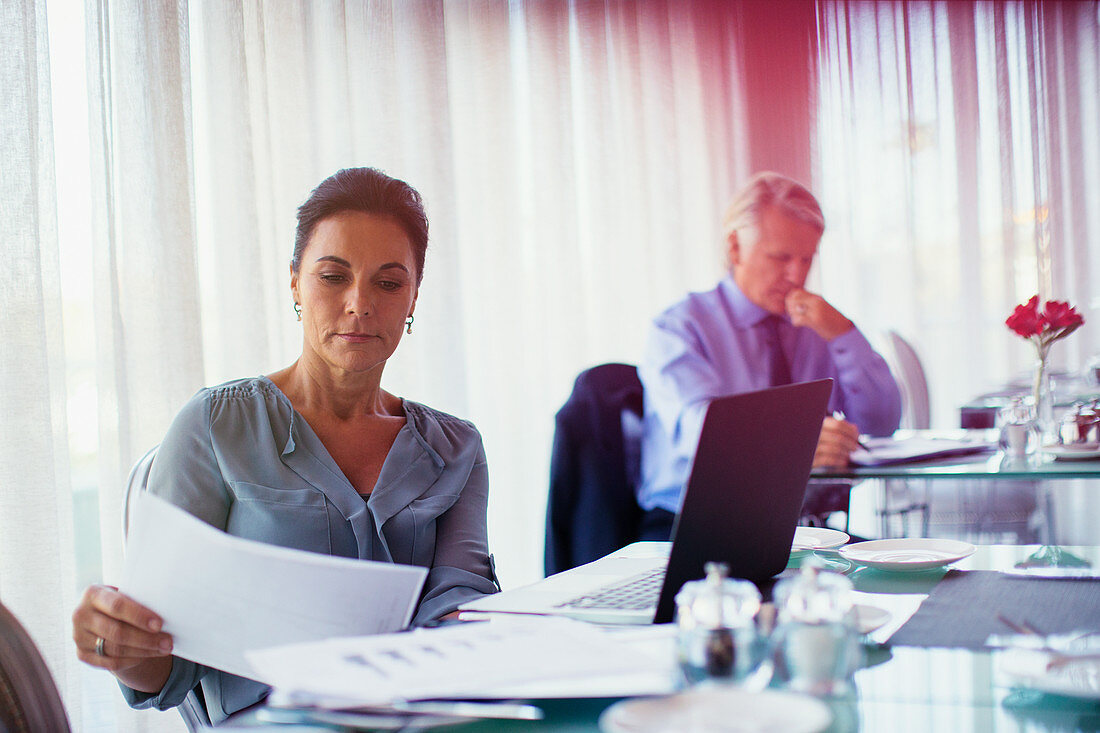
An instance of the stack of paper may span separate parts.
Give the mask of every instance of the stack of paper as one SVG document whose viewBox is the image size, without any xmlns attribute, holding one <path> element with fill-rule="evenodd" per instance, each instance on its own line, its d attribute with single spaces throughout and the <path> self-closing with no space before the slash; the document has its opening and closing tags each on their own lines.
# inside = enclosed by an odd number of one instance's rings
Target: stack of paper
<svg viewBox="0 0 1100 733">
<path fill-rule="evenodd" d="M 244 651 L 281 644 L 341 636 L 391 632 L 408 625 L 427 573 L 425 568 L 330 556 L 279 547 L 231 536 L 208 525 L 183 510 L 145 492 L 137 498 L 133 526 L 129 536 L 121 590 L 164 618 L 164 631 L 173 636 L 173 654 L 238 675 L 256 678 L 244 657 Z"/>
<path fill-rule="evenodd" d="M 672 684 L 673 654 L 652 655 L 638 649 L 636 643 L 626 643 L 591 625 L 561 617 L 501 616 L 488 621 L 461 623 L 434 629 L 284 646 L 247 653 L 247 658 L 256 670 L 254 676 L 274 686 L 281 700 L 321 707 L 348 707 L 404 700 L 507 697 L 505 693 L 531 681 L 545 692 L 534 690 L 532 696 L 554 696 L 554 684 L 565 682 L 575 691 L 574 681 L 609 678 L 621 686 L 623 679 L 638 680 L 638 674 L 649 676 L 634 685 L 634 690 L 668 692 Z"/>
<path fill-rule="evenodd" d="M 861 466 L 882 466 L 931 459 L 965 455 L 995 450 L 996 446 L 988 442 L 960 439 L 915 436 L 901 439 L 889 438 L 871 438 L 863 440 L 864 448 L 852 453 L 850 459 L 853 464 Z"/>
</svg>

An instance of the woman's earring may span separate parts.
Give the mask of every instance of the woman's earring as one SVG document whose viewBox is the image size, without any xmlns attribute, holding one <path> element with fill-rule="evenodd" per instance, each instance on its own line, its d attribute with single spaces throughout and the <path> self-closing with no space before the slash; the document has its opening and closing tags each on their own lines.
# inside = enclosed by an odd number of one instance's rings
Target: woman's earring
<svg viewBox="0 0 1100 733">
<path fill-rule="evenodd" d="M 407 318 L 405 323 L 407 327 L 406 333 L 411 335 L 412 331 L 412 326 L 414 321 L 414 317 L 411 313 Z"/>
<path fill-rule="evenodd" d="M 293 308 L 296 314 L 298 322 L 302 320 L 302 311 L 301 307 L 299 303 L 295 302 Z"/>
</svg>

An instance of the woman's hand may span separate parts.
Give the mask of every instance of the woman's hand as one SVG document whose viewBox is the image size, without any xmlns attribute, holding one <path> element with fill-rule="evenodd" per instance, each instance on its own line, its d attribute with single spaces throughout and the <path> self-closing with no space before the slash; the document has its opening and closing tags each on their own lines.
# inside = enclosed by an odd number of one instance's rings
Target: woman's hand
<svg viewBox="0 0 1100 733">
<path fill-rule="evenodd" d="M 130 688 L 145 692 L 158 692 L 163 686 L 171 670 L 172 637 L 161 631 L 164 622 L 160 617 L 113 586 L 93 585 L 87 588 L 73 614 L 73 636 L 79 659 L 89 665 L 109 670 Z"/>
</svg>

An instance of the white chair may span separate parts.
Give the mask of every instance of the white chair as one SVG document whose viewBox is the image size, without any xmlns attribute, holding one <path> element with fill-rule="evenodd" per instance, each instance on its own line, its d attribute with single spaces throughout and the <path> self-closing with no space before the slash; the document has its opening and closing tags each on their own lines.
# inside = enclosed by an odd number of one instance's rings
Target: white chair
<svg viewBox="0 0 1100 733">
<path fill-rule="evenodd" d="M 133 504 L 138 494 L 147 488 L 148 479 L 158 446 L 154 446 L 137 461 L 131 470 L 126 483 L 123 504 L 123 533 L 124 545 L 129 530 Z M 211 727 L 211 721 L 206 707 L 201 682 L 186 697 L 178 709 L 189 731 L 195 731 Z"/>
<path fill-rule="evenodd" d="M 891 368 L 902 396 L 902 410 L 901 427 L 911 429 L 926 429 L 930 427 L 930 404 L 927 380 L 919 357 L 912 344 L 893 329 L 886 333 L 884 356 Z M 886 480 L 884 484 L 883 499 L 879 512 L 882 536 L 886 537 L 894 535 L 913 536 L 913 532 L 910 528 L 910 520 L 915 514 L 919 519 L 919 536 L 927 536 L 930 521 L 929 488 L 928 481 Z M 894 519 L 900 520 L 900 529 L 895 532 L 890 525 Z"/>
<path fill-rule="evenodd" d="M 913 536 L 910 520 L 915 515 L 919 520 L 919 536 L 928 536 L 930 526 L 935 526 L 937 536 L 955 536 L 973 541 L 1026 543 L 1039 541 L 1034 515 L 1037 505 L 1038 484 L 1034 482 L 988 480 L 979 482 L 940 480 L 889 480 L 885 482 L 882 506 L 879 511 L 883 536 Z M 888 331 L 884 354 L 897 380 L 903 399 L 902 428 L 925 429 L 930 428 L 930 403 L 927 379 L 919 357 L 911 343 L 895 331 Z M 900 519 L 900 527 L 895 531 L 890 525 Z"/>
<path fill-rule="evenodd" d="M 146 489 L 151 468 L 158 446 L 155 446 L 148 451 L 136 462 L 131 470 L 127 479 L 123 504 L 123 537 L 124 543 L 127 538 L 132 514 L 133 503 L 140 492 Z"/>
<path fill-rule="evenodd" d="M 892 330 L 887 332 L 888 353 L 886 357 L 899 384 L 899 388 L 902 394 L 903 408 L 901 427 L 913 429 L 928 429 L 930 425 L 930 404 L 927 379 L 919 357 L 911 344 L 896 331 Z"/>
</svg>

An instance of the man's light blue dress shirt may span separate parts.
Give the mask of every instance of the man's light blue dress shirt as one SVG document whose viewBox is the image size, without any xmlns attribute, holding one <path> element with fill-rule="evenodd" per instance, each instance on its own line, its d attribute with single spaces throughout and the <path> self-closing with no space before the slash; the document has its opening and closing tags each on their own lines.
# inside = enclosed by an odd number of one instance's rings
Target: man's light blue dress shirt
<svg viewBox="0 0 1100 733">
<path fill-rule="evenodd" d="M 691 294 L 654 319 L 639 372 L 644 388 L 645 411 L 642 450 L 642 478 L 637 497 L 643 509 L 661 508 L 674 513 L 678 511 L 697 445 L 707 404 L 717 397 L 769 388 L 767 328 L 763 322 L 770 312 L 751 302 L 739 289 L 730 275 L 726 277 L 713 290 Z M 842 411 L 864 434 L 889 435 L 898 427 L 901 413 L 901 395 L 887 365 L 856 328 L 828 342 L 807 327 L 796 327 L 784 316 L 779 331 L 794 383 L 829 377 L 836 380 L 829 404 L 830 411 Z"/>
<path fill-rule="evenodd" d="M 147 489 L 229 534 L 271 544 L 337 556 L 424 566 L 429 571 L 413 621 L 414 625 L 445 615 L 462 603 L 497 590 L 487 547 L 487 467 L 480 434 L 471 423 L 407 400 L 403 402 L 406 419 L 385 460 L 373 492 L 365 500 L 348 481 L 318 437 L 277 386 L 264 376 L 234 381 L 199 391 L 178 413 L 156 453 Z M 260 683 L 174 657 L 170 676 L 159 694 L 140 693 L 123 686 L 123 691 L 132 707 L 165 709 L 176 706 L 200 680 L 213 723 L 262 699 L 269 689 Z"/>
</svg>

